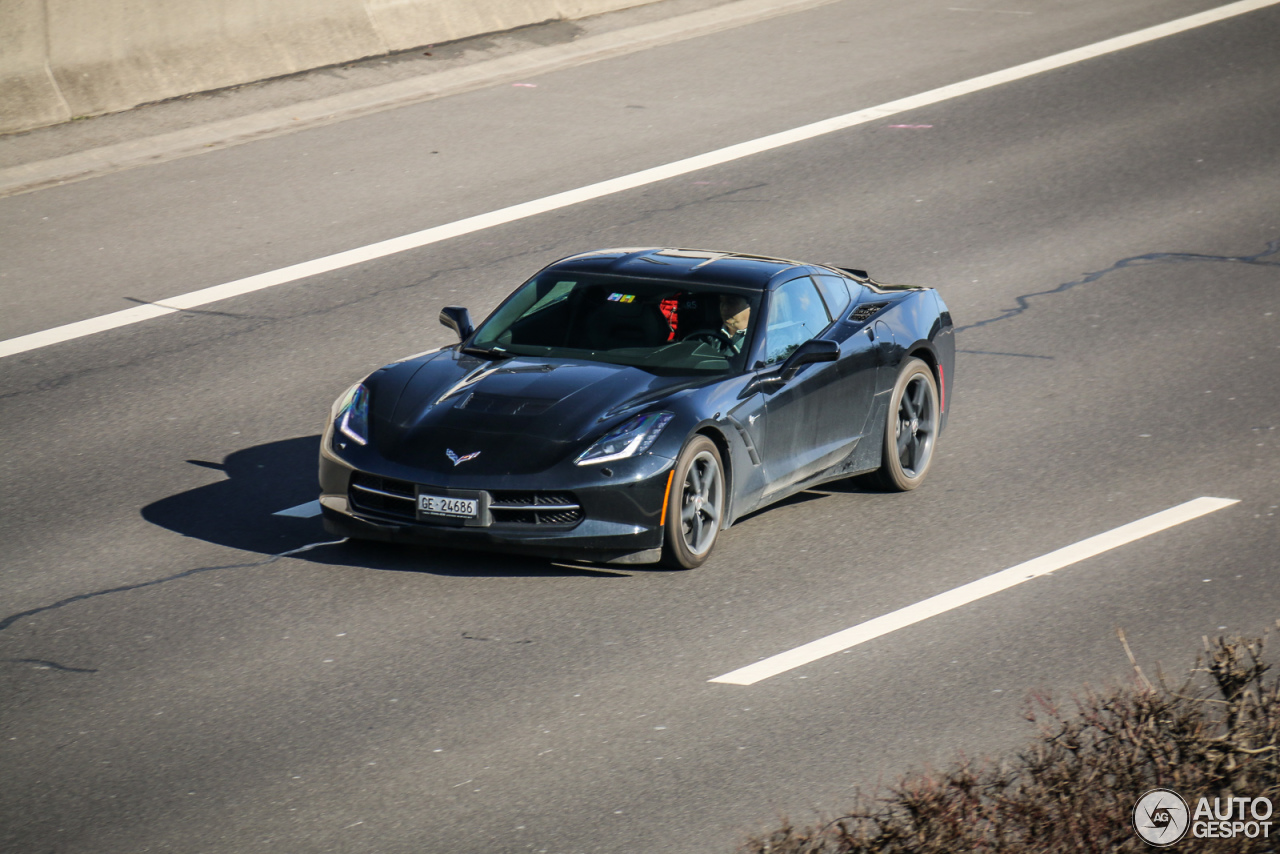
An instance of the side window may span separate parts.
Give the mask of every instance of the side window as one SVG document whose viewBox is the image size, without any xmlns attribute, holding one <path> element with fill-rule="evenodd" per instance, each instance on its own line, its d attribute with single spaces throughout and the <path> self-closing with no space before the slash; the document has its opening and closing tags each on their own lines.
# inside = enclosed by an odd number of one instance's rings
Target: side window
<svg viewBox="0 0 1280 854">
<path fill-rule="evenodd" d="M 851 298 L 847 280 L 841 277 L 826 275 L 816 275 L 814 278 L 825 301 L 829 312 L 833 318 L 839 317 L 849 305 Z"/>
<path fill-rule="evenodd" d="M 822 300 L 812 280 L 807 277 L 784 283 L 771 295 L 768 320 L 766 327 L 765 364 L 772 364 L 785 360 L 795 349 L 821 332 L 830 322 Z"/>
</svg>

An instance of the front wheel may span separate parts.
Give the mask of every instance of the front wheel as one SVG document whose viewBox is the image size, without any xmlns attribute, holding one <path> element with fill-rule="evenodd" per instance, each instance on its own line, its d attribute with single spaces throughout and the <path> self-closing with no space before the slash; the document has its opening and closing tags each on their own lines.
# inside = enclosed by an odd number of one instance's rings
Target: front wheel
<svg viewBox="0 0 1280 854">
<path fill-rule="evenodd" d="M 888 411 L 880 468 L 872 477 L 877 486 L 888 491 L 907 491 L 915 488 L 922 483 L 931 465 L 940 421 L 939 396 L 936 382 L 929 366 L 920 359 L 910 358 L 903 363 L 894 387 Z"/>
<path fill-rule="evenodd" d="M 664 522 L 664 540 L 663 563 L 671 567 L 688 569 L 700 566 L 708 557 L 715 543 L 722 523 L 725 501 L 725 479 L 721 457 L 714 443 L 705 436 L 698 435 L 686 444 L 676 462 L 667 501 L 667 510 Z"/>
</svg>

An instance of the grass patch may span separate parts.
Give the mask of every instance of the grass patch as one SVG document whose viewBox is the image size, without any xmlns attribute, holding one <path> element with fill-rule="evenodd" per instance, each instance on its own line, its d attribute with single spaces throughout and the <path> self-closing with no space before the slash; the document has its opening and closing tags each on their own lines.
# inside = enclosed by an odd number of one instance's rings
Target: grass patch
<svg viewBox="0 0 1280 854">
<path fill-rule="evenodd" d="M 1077 697 L 1066 710 L 1046 695 L 1032 696 L 1026 716 L 1035 733 L 1021 751 L 999 760 L 957 760 L 947 769 L 908 774 L 881 796 L 858 794 L 848 814 L 820 826 L 801 829 L 788 822 L 765 836 L 753 838 L 740 850 L 745 854 L 1087 854 L 1155 851 L 1134 832 L 1130 819 L 1137 799 L 1150 788 L 1165 787 L 1180 793 L 1194 814 L 1199 798 L 1264 797 L 1280 808 L 1280 685 L 1263 656 L 1268 637 L 1204 639 L 1204 651 L 1185 680 L 1174 688 L 1161 673 L 1153 683 L 1142 671 L 1120 634 L 1135 671 L 1131 682 L 1120 687 Z M 1270 836 L 1206 839 L 1187 836 L 1173 848 L 1198 852 L 1280 852 L 1280 809 L 1276 810 Z"/>
</svg>

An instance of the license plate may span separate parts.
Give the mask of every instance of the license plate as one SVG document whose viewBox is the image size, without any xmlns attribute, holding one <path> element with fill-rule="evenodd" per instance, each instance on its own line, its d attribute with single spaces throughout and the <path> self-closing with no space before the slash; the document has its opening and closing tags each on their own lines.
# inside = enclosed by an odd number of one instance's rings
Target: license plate
<svg viewBox="0 0 1280 854">
<path fill-rule="evenodd" d="M 419 494 L 418 499 L 418 511 L 422 514 L 444 516 L 465 519 L 473 519 L 479 516 L 479 503 L 478 499 L 448 497 L 439 495 Z"/>
</svg>

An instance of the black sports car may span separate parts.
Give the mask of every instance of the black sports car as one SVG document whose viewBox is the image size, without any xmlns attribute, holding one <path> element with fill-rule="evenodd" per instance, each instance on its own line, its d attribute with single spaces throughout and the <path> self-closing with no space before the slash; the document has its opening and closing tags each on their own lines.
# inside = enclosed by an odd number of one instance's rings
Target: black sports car
<svg viewBox="0 0 1280 854">
<path fill-rule="evenodd" d="M 334 404 L 321 447 L 320 476 L 324 522 L 331 532 L 356 538 L 441 544 L 603 561 L 695 567 L 707 559 L 721 531 L 746 514 L 820 482 L 867 473 L 884 490 L 910 490 L 923 482 L 945 423 L 954 358 L 953 322 L 934 289 L 876 284 L 865 272 L 749 255 L 667 248 L 602 250 L 576 255 L 549 265 L 520 287 L 474 330 L 465 307 L 445 307 L 439 319 L 462 339 L 459 344 L 384 366 L 351 388 Z"/>
</svg>

